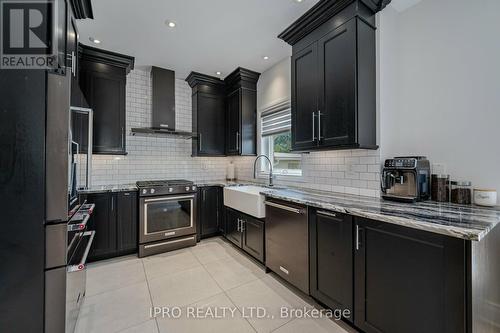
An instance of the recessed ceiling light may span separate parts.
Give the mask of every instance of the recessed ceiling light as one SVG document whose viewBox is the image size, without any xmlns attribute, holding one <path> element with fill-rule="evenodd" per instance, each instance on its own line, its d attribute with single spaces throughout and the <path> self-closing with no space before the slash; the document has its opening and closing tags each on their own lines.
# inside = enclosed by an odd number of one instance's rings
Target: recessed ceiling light
<svg viewBox="0 0 500 333">
<path fill-rule="evenodd" d="M 218 71 L 217 70 L 216 75 L 220 75 L 219 76 L 222 74 L 220 73 L 222 72 Z"/>
<path fill-rule="evenodd" d="M 264 61 L 265 60 L 268 60 L 270 58 L 267 56 L 263 56 Z"/>
<path fill-rule="evenodd" d="M 297 3 L 300 3 L 304 1 L 302 0 L 293 0 Z"/>
<path fill-rule="evenodd" d="M 171 28 L 175 28 L 176 27 L 176 23 L 172 21 L 166 21 L 167 26 Z"/>
<path fill-rule="evenodd" d="M 101 42 L 101 41 L 92 37 L 89 37 L 89 40 L 94 43 L 96 44 L 100 44 Z"/>
</svg>

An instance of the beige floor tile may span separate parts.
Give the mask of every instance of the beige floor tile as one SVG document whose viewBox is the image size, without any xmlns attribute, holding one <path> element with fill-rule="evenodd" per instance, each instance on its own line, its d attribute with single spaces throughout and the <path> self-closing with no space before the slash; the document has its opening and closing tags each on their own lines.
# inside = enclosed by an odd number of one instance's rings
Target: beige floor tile
<svg viewBox="0 0 500 333">
<path fill-rule="evenodd" d="M 184 270 L 196 267 L 201 265 L 194 255 L 187 249 L 180 250 L 143 258 L 144 268 L 148 279 L 152 279 L 161 276 L 178 273 Z"/>
<path fill-rule="evenodd" d="M 120 333 L 158 333 L 157 322 L 153 319 L 148 321 L 132 327 L 126 329 L 119 332 Z"/>
<path fill-rule="evenodd" d="M 119 331 L 147 321 L 150 317 L 151 300 L 146 282 L 143 282 L 86 298 L 80 312 L 76 330 L 77 333 L 86 333 L 101 332 L 110 333 Z"/>
<path fill-rule="evenodd" d="M 222 260 L 212 261 L 206 264 L 205 267 L 210 274 L 222 289 L 228 290 L 249 282 L 264 277 L 265 273 L 263 269 L 245 258 L 237 260 L 233 258 L 220 259 Z"/>
<path fill-rule="evenodd" d="M 228 291 L 227 294 L 232 301 L 241 309 L 244 315 L 250 315 L 250 309 L 253 307 L 261 307 L 265 312 L 265 318 L 260 318 L 254 315 L 247 319 L 253 327 L 259 332 L 270 332 L 275 329 L 292 320 L 292 318 L 281 318 L 281 307 L 296 308 L 310 307 L 307 303 L 283 286 L 270 277 L 267 276 L 262 279 L 254 281 Z"/>
<path fill-rule="evenodd" d="M 201 266 L 170 275 L 162 276 L 149 280 L 149 286 L 154 306 L 184 306 L 212 296 L 222 292 L 214 280 L 204 268 Z"/>
<path fill-rule="evenodd" d="M 354 332 L 346 330 L 333 321 L 329 319 L 323 318 L 318 319 L 312 318 L 297 318 L 275 330 L 274 332 L 279 333 L 302 333 L 306 332 L 325 333 L 345 333 Z"/>
<path fill-rule="evenodd" d="M 197 258 L 202 264 L 206 264 L 212 261 L 214 261 L 233 257 L 238 255 L 237 250 L 232 248 L 229 244 L 227 244 L 220 240 L 215 240 L 211 241 L 204 241 L 200 242 L 197 246 L 191 248 L 191 251 Z"/>
<path fill-rule="evenodd" d="M 203 332 L 210 333 L 235 332 L 242 333 L 254 331 L 250 324 L 244 319 L 238 310 L 225 294 L 222 293 L 196 303 L 188 306 L 192 312 L 188 312 L 188 307 L 182 308 L 182 316 L 176 319 L 172 318 L 157 318 L 160 333 L 168 333 L 172 332 L 179 333 Z M 188 313 L 194 314 L 194 309 L 199 309 L 205 318 L 192 318 L 193 315 L 188 316 Z M 217 310 L 217 318 L 209 314 L 215 314 Z M 226 308 L 226 313 L 224 316 L 222 310 Z M 232 313 L 229 309 L 234 311 Z"/>
<path fill-rule="evenodd" d="M 90 265 L 87 271 L 87 275 L 86 296 L 92 296 L 104 292 L 111 291 L 144 281 L 145 281 L 145 275 L 143 266 L 141 261 L 133 259 L 131 260 L 112 261 L 105 265 Z"/>
</svg>

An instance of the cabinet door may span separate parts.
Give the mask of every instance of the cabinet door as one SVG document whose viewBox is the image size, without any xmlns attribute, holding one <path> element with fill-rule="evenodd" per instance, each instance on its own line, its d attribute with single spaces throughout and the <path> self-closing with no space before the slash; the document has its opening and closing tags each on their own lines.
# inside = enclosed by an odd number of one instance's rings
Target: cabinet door
<svg viewBox="0 0 500 333">
<path fill-rule="evenodd" d="M 240 117 L 240 96 L 241 90 L 239 89 L 228 95 L 227 100 L 227 111 L 226 115 L 227 119 L 226 138 L 226 155 L 239 155 L 241 150 L 241 146 Z"/>
<path fill-rule="evenodd" d="M 313 148 L 317 146 L 317 137 L 318 133 L 316 125 L 316 120 L 318 108 L 317 93 L 317 43 L 313 44 L 300 51 L 295 53 L 292 57 L 292 144 L 292 148 L 297 150 L 304 149 Z"/>
<path fill-rule="evenodd" d="M 399 226 L 356 217 L 355 222 L 359 241 L 355 255 L 355 325 L 365 332 L 404 333 L 456 333 L 465 332 L 466 305 L 465 261 L 466 245 L 464 240 Z"/>
<path fill-rule="evenodd" d="M 233 243 L 239 247 L 243 246 L 242 245 L 242 234 L 240 231 L 240 214 L 237 212 L 227 207 L 225 211 L 226 213 L 226 238 Z"/>
<path fill-rule="evenodd" d="M 319 111 L 318 120 L 320 145 L 324 146 L 347 145 L 355 142 L 356 114 L 356 20 L 353 19 L 326 35 L 318 41 L 318 48 L 319 66 L 318 70 L 319 90 Z"/>
<path fill-rule="evenodd" d="M 88 194 L 86 197 L 87 202 L 96 204 L 92 215 L 87 224 L 87 230 L 92 230 L 96 232 L 95 236 L 89 255 L 89 261 L 107 258 L 115 255 L 117 246 L 116 229 L 116 217 L 115 213 L 116 207 L 115 197 L 110 193 L 99 193 L 95 194 Z"/>
<path fill-rule="evenodd" d="M 83 61 L 82 66 L 80 82 L 85 96 L 90 106 L 94 111 L 93 134 L 93 152 L 99 154 L 125 154 L 125 83 L 126 77 L 124 72 L 115 67 L 103 64 L 93 63 L 87 61 Z"/>
<path fill-rule="evenodd" d="M 315 298 L 332 309 L 349 310 L 351 316 L 346 316 L 346 320 L 353 321 L 353 234 L 352 217 L 347 215 L 319 210 L 312 213 L 310 221 L 310 293 Z"/>
<path fill-rule="evenodd" d="M 250 89 L 242 88 L 241 91 L 241 109 L 240 113 L 241 117 L 241 129 L 240 142 L 241 146 L 240 153 L 242 155 L 256 155 L 256 127 L 257 121 L 256 98 L 256 91 Z"/>
<path fill-rule="evenodd" d="M 117 249 L 121 254 L 127 252 L 136 252 L 138 244 L 137 235 L 138 231 L 137 196 L 137 192 L 118 192 L 116 195 L 116 213 L 117 235 Z"/>
<path fill-rule="evenodd" d="M 205 187 L 201 189 L 201 208 L 199 214 L 200 223 L 201 231 L 201 238 L 214 235 L 218 233 L 219 229 L 219 218 L 218 207 L 219 201 L 218 197 L 219 193 L 219 187 Z"/>
<path fill-rule="evenodd" d="M 242 244 L 242 248 L 248 253 L 258 260 L 262 262 L 264 261 L 264 224 L 263 222 L 246 215 L 241 216 L 242 222 L 243 235 Z"/>
<path fill-rule="evenodd" d="M 198 127 L 198 155 L 223 156 L 225 153 L 225 138 L 224 134 L 225 128 L 225 101 L 223 95 L 218 95 L 202 93 L 198 93 L 197 109 Z"/>
</svg>

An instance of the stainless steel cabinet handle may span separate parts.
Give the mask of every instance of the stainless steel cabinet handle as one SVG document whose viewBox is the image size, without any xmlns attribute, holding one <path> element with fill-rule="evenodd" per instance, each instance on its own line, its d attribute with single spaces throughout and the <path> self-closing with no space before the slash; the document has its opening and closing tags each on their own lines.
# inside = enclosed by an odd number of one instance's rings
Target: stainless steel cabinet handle
<svg viewBox="0 0 500 333">
<path fill-rule="evenodd" d="M 89 242 L 88 240 L 87 246 L 84 252 L 83 256 L 81 260 L 78 264 L 74 265 L 68 265 L 67 268 L 67 272 L 70 273 L 77 271 L 85 270 L 86 266 L 87 258 L 92 244 L 95 236 L 95 231 L 90 231 L 83 233 L 82 237 L 90 237 Z"/>
<path fill-rule="evenodd" d="M 356 244 L 355 244 L 357 252 L 360 248 L 359 241 L 359 227 L 360 226 L 356 225 L 356 238 L 355 240 Z"/>
<path fill-rule="evenodd" d="M 236 150 L 239 150 L 240 149 L 239 136 L 239 132 L 236 132 Z"/>
<path fill-rule="evenodd" d="M 244 232 L 246 228 L 246 222 L 245 220 L 241 220 L 241 230 L 239 231 Z"/>
<path fill-rule="evenodd" d="M 240 232 L 240 223 L 241 221 L 238 217 L 237 222 L 237 231 Z"/>
<path fill-rule="evenodd" d="M 123 148 L 124 146 L 124 142 L 125 132 L 124 127 L 121 128 L 122 130 L 121 147 Z"/>
<path fill-rule="evenodd" d="M 114 196 L 111 196 L 111 211 L 115 210 L 114 209 Z"/>
<path fill-rule="evenodd" d="M 316 116 L 314 111 L 312 114 L 312 140 L 314 141 L 316 140 L 315 127 L 315 118 Z"/>
<path fill-rule="evenodd" d="M 287 206 L 279 204 L 269 201 L 265 201 L 264 204 L 270 206 L 280 209 L 284 210 L 298 214 L 303 214 L 303 209 L 300 209 Z"/>
<path fill-rule="evenodd" d="M 337 217 L 337 214 L 332 212 L 324 211 L 317 211 L 317 214 L 319 214 L 332 217 Z"/>
<path fill-rule="evenodd" d="M 73 50 L 71 53 L 71 71 L 74 77 L 75 76 L 76 78 L 76 60 L 75 53 Z"/>
<path fill-rule="evenodd" d="M 321 117 L 322 115 L 320 110 L 318 110 L 318 140 L 321 140 L 322 139 L 321 134 L 322 130 L 321 125 Z"/>
<path fill-rule="evenodd" d="M 202 151 L 202 133 L 199 133 L 199 150 Z"/>
</svg>

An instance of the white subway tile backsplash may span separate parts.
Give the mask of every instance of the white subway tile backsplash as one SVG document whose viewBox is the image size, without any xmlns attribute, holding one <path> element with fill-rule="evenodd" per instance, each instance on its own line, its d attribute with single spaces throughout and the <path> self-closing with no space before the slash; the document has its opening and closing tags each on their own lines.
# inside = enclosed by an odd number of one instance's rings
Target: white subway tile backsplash
<svg viewBox="0 0 500 333">
<path fill-rule="evenodd" d="M 194 180 L 211 180 L 224 179 L 226 175 L 226 166 L 230 161 L 234 161 L 237 178 L 244 180 L 253 180 L 253 157 L 221 157 L 217 158 L 199 157 L 191 157 L 191 140 L 173 139 L 169 138 L 133 136 L 130 132 L 132 127 L 150 127 L 151 117 L 151 81 L 149 71 L 134 70 L 127 76 L 126 95 L 127 149 L 128 155 L 120 157 L 104 155 L 95 155 L 93 161 L 93 185 L 129 183 L 139 180 L 182 178 Z M 302 155 L 302 164 L 303 176 L 298 178 L 289 177 L 276 179 L 276 184 L 302 187 L 313 189 L 371 196 L 379 196 L 380 154 L 378 150 L 343 150 L 314 152 Z M 176 111 L 176 126 L 178 130 L 191 131 L 191 89 L 185 81 L 177 79 L 175 83 Z"/>
</svg>

